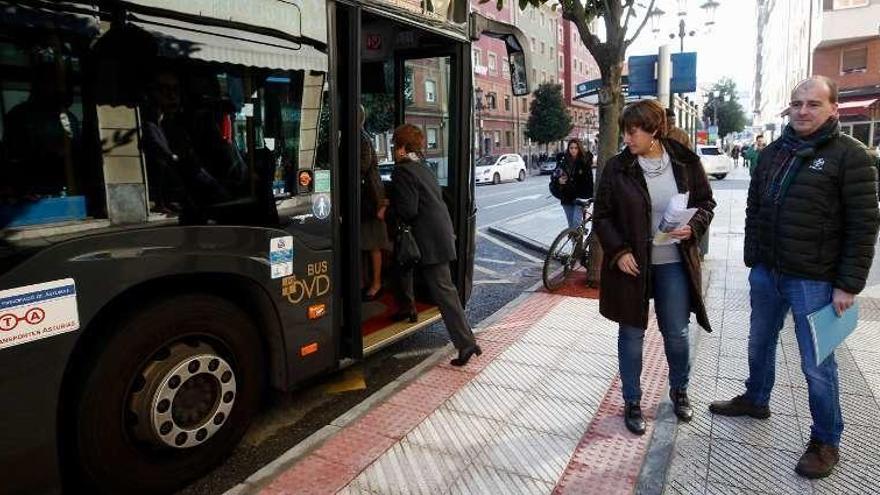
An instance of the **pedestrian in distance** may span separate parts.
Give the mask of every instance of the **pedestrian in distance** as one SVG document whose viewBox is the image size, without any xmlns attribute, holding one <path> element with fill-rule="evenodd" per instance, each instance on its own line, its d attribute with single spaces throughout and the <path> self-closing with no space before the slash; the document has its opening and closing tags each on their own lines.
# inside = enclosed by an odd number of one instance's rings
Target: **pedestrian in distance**
<svg viewBox="0 0 880 495">
<path fill-rule="evenodd" d="M 618 356 L 625 405 L 624 418 L 626 428 L 638 436 L 645 432 L 646 424 L 640 405 L 643 343 L 649 316 L 649 299 L 653 298 L 659 329 L 662 335 L 669 368 L 670 395 L 676 416 L 688 422 L 693 414 L 687 392 L 690 369 L 689 328 L 690 313 L 694 313 L 703 329 L 711 330 L 701 292 L 701 269 L 698 246 L 712 219 L 715 201 L 699 157 L 679 142 L 665 137 L 666 124 L 664 108 L 655 100 L 642 100 L 626 106 L 619 123 L 627 147 L 607 162 L 598 184 L 593 221 L 604 255 L 601 271 L 600 314 L 619 323 Z M 653 245 L 652 241 L 669 202 L 674 194 L 689 193 L 688 207 L 698 210 L 689 222 L 669 234 L 680 242 L 667 245 Z"/>
<path fill-rule="evenodd" d="M 575 199 L 588 199 L 593 197 L 594 186 L 593 171 L 593 155 L 589 151 L 585 151 L 579 139 L 571 139 L 568 144 L 567 150 L 561 158 L 551 178 L 551 193 L 559 199 L 570 228 L 576 227 L 581 223 L 583 216 L 583 207 L 575 203 Z"/>
<path fill-rule="evenodd" d="M 450 362 L 455 366 L 464 366 L 474 354 L 478 356 L 483 352 L 476 341 L 463 309 L 457 289 L 452 281 L 449 263 L 456 259 L 455 237 L 452 222 L 436 177 L 424 163 L 423 147 L 424 135 L 419 127 L 409 124 L 404 124 L 396 128 L 392 136 L 393 154 L 395 165 L 392 174 L 392 204 L 398 217 L 411 227 L 421 255 L 418 267 L 431 296 L 438 307 L 447 330 L 459 356 Z M 404 269 L 402 277 L 403 291 L 410 305 L 410 311 L 415 311 L 415 297 L 413 283 L 413 268 Z"/>
<path fill-rule="evenodd" d="M 667 119 L 667 132 L 666 137 L 677 141 L 689 149 L 693 149 L 693 147 L 689 136 L 684 130 L 676 126 L 676 116 L 675 112 L 672 108 L 668 108 L 665 110 Z"/>
<path fill-rule="evenodd" d="M 760 134 L 755 137 L 755 141 L 754 146 L 749 149 L 748 161 L 749 171 L 750 177 L 754 175 L 755 168 L 756 168 L 759 160 L 759 156 L 766 146 L 765 138 L 763 134 Z"/>
<path fill-rule="evenodd" d="M 713 402 L 709 409 L 713 414 L 768 419 L 771 414 L 769 403 L 774 383 L 777 342 L 786 314 L 792 311 L 802 370 L 807 381 L 812 424 L 809 442 L 795 469 L 798 474 L 810 479 L 828 476 L 839 461 L 839 444 L 844 425 L 841 412 L 837 364 L 833 354 L 817 364 L 807 315 L 831 303 L 839 315 L 853 304 L 855 295 L 864 288 L 873 257 L 880 219 L 877 200 L 876 168 L 863 145 L 840 131 L 837 115 L 838 89 L 833 80 L 820 76 L 813 76 L 797 84 L 791 94 L 790 119 L 781 136 L 763 151 L 749 187 L 745 225 L 744 262 L 751 270 L 749 275 L 751 310 L 748 350 L 749 376 L 745 383 L 745 393 L 730 400 Z"/>
</svg>

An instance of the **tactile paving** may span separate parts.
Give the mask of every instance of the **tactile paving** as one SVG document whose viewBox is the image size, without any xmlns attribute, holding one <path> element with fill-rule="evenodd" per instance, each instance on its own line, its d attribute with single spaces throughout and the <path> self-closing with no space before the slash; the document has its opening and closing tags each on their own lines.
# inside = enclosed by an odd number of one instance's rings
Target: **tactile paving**
<svg viewBox="0 0 880 495">
<path fill-rule="evenodd" d="M 501 353 L 498 359 L 512 361 L 535 366 L 552 367 L 566 351 L 560 348 L 537 344 L 521 342 L 517 342 L 509 347 L 505 352 Z"/>
<path fill-rule="evenodd" d="M 876 426 L 877 422 L 880 417 L 880 409 L 873 397 L 860 396 L 840 393 L 840 402 L 844 423 L 848 425 Z M 808 419 L 810 419 L 811 415 L 809 407 L 809 397 L 807 389 L 801 388 L 793 388 L 792 390 L 794 395 L 796 408 L 798 416 Z"/>
<path fill-rule="evenodd" d="M 602 377 L 598 377 L 561 370 L 554 370 L 533 388 L 532 393 L 544 396 L 555 397 L 586 404 L 598 405 L 608 390 L 610 380 Z"/>
<path fill-rule="evenodd" d="M 445 405 L 451 409 L 461 412 L 498 420 L 505 420 L 526 396 L 526 392 L 473 381 L 464 387 L 449 399 Z"/>
<path fill-rule="evenodd" d="M 580 349 L 575 349 L 564 355 L 561 360 L 553 366 L 555 369 L 564 370 L 573 373 L 588 375 L 601 378 L 605 378 L 609 381 L 618 372 L 619 364 L 617 355 L 602 354 L 586 352 Z"/>
<path fill-rule="evenodd" d="M 814 482 L 814 495 L 862 495 L 871 492 L 875 493 L 880 485 L 880 465 L 862 463 L 860 458 L 842 453 L 846 457 L 842 459 L 831 476 Z"/>
<path fill-rule="evenodd" d="M 523 335 L 520 341 L 554 347 L 559 347 L 567 349 L 574 345 L 583 333 L 583 331 L 578 331 L 547 325 L 540 325 L 531 329 Z"/>
<path fill-rule="evenodd" d="M 507 425 L 486 448 L 484 452 L 474 460 L 475 464 L 488 466 L 552 483 L 557 481 L 570 460 L 571 454 L 577 444 L 578 440 L 529 429 L 514 425 Z"/>
<path fill-rule="evenodd" d="M 430 415 L 404 438 L 414 445 L 419 445 L 437 451 L 466 458 L 472 458 L 480 453 L 502 427 L 504 423 L 490 419 L 458 412 L 445 407 L 441 407 Z"/>
<path fill-rule="evenodd" d="M 756 491 L 766 490 L 772 486 L 773 493 L 798 495 L 811 492 L 811 485 L 809 481 L 798 476 L 793 469 L 802 453 L 798 452 L 751 446 L 746 444 L 715 439 L 712 444 L 707 483 L 720 483 Z"/>
<path fill-rule="evenodd" d="M 512 361 L 500 360 L 496 360 L 489 365 L 474 379 L 479 382 L 507 388 L 511 388 L 526 391 L 530 389 L 548 374 L 550 370 L 544 367 L 539 367 Z"/>
<path fill-rule="evenodd" d="M 395 445 L 353 480 L 350 483 L 363 491 L 375 493 L 398 494 L 417 494 L 432 495 L 443 491 L 454 482 L 467 463 L 464 459 L 410 443 L 404 440 Z"/>
<path fill-rule="evenodd" d="M 598 406 L 591 404 L 566 400 L 560 398 L 537 395 L 530 395 L 522 402 L 520 406 L 507 421 L 512 424 L 578 440 L 583 436 Z"/>
<path fill-rule="evenodd" d="M 777 381 L 771 393 L 769 404 L 772 414 L 776 414 L 793 416 L 796 415 L 796 411 L 792 393 L 792 387 L 786 386 L 785 378 L 780 379 L 780 375 L 777 372 Z M 745 383 L 741 380 L 718 378 L 716 385 L 715 397 L 711 400 L 729 400 L 736 396 L 745 393 Z"/>
<path fill-rule="evenodd" d="M 452 495 L 486 495 L 490 494 L 529 495 L 548 495 L 553 489 L 553 483 L 535 479 L 482 465 L 472 464 L 466 469 L 451 487 L 448 493 Z"/>
</svg>

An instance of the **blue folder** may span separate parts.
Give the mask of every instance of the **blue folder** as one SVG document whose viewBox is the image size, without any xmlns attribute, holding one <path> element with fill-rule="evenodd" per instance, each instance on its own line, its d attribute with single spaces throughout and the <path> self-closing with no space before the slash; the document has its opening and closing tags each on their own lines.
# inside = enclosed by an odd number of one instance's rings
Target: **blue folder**
<svg viewBox="0 0 880 495">
<path fill-rule="evenodd" d="M 838 318 L 832 303 L 808 315 L 816 362 L 820 364 L 855 330 L 858 320 L 858 301 Z"/>
</svg>

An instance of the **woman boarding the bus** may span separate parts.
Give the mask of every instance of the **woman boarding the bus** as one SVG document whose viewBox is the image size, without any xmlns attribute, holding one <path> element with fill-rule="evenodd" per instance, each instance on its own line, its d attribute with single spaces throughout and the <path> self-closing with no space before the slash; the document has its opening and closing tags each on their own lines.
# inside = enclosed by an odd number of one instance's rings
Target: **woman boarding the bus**
<svg viewBox="0 0 880 495">
<path fill-rule="evenodd" d="M 560 202 L 564 210 L 569 227 L 573 228 L 579 225 L 583 216 L 583 207 L 575 204 L 575 199 L 588 199 L 593 197 L 594 182 L 592 170 L 593 162 L 593 155 L 589 151 L 585 151 L 579 139 L 571 139 L 568 144 L 567 150 L 558 166 L 562 170 L 558 170 L 559 196 Z"/>
<path fill-rule="evenodd" d="M 640 408 L 643 342 L 648 320 L 649 299 L 653 297 L 660 332 L 663 337 L 669 369 L 670 394 L 676 415 L 683 421 L 689 421 L 693 415 L 687 394 L 689 375 L 689 320 L 691 312 L 695 313 L 699 324 L 710 331 L 701 290 L 701 270 L 697 246 L 712 219 L 715 202 L 699 158 L 690 150 L 676 141 L 664 138 L 666 122 L 663 106 L 653 100 L 642 100 L 629 105 L 624 109 L 620 122 L 626 148 L 608 161 L 598 186 L 593 219 L 595 229 L 605 254 L 601 270 L 600 314 L 619 323 L 618 356 L 625 406 L 624 417 L 626 428 L 639 436 L 645 432 L 645 421 Z M 657 246 L 652 242 L 670 199 L 678 193 L 689 193 L 688 208 L 698 209 L 689 223 L 668 233 L 679 243 Z"/>
<path fill-rule="evenodd" d="M 392 176 L 392 205 L 400 219 L 411 227 L 421 254 L 419 269 L 434 301 L 437 305 L 451 339 L 459 354 L 450 364 L 463 367 L 474 354 L 479 356 L 482 352 L 476 341 L 463 309 L 458 292 L 452 281 L 449 262 L 456 259 L 455 236 L 451 219 L 435 176 L 422 162 L 424 135 L 415 125 L 405 124 L 395 129 L 392 138 L 395 166 Z M 413 268 L 408 268 L 401 275 L 401 284 L 411 312 L 415 311 L 414 307 Z"/>
</svg>

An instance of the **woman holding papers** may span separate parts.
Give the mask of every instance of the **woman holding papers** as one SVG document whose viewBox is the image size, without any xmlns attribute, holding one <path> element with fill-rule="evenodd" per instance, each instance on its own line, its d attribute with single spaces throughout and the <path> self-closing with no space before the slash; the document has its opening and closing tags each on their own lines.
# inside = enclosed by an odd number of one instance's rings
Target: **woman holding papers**
<svg viewBox="0 0 880 495">
<path fill-rule="evenodd" d="M 642 351 L 649 314 L 649 300 L 653 298 L 659 328 L 662 335 L 669 368 L 670 395 L 676 415 L 687 422 L 693 415 L 687 394 L 689 374 L 689 315 L 694 312 L 701 327 L 711 331 L 702 297 L 698 244 L 712 219 L 715 201 L 698 156 L 676 141 L 665 138 L 666 120 L 664 108 L 655 100 L 643 100 L 628 105 L 624 110 L 620 122 L 626 148 L 608 161 L 599 181 L 594 209 L 594 227 L 605 253 L 601 271 L 600 311 L 603 316 L 619 323 L 618 354 L 625 407 L 624 418 L 627 429 L 636 434 L 644 434 L 646 424 L 640 408 L 641 391 Z"/>
</svg>

